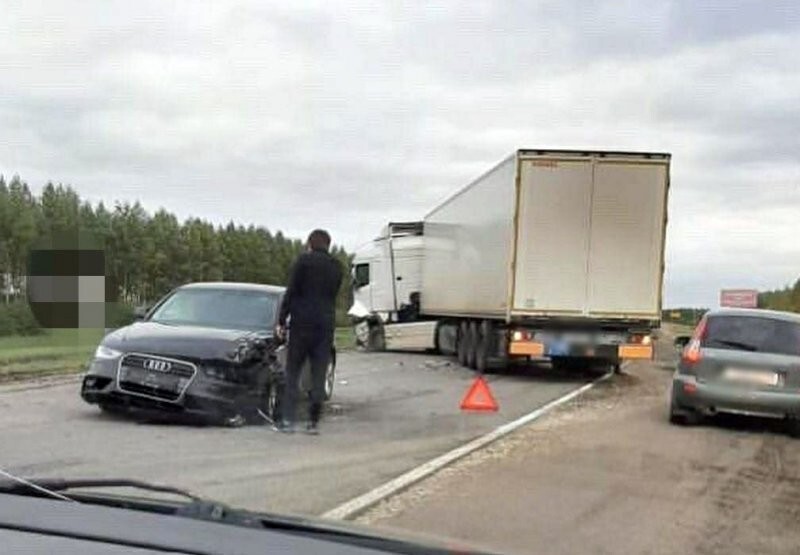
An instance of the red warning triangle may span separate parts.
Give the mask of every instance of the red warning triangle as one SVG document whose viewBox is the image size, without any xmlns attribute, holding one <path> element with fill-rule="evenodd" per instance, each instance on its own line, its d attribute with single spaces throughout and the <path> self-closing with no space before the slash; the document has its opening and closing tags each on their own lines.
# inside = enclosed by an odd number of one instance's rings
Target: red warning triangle
<svg viewBox="0 0 800 555">
<path fill-rule="evenodd" d="M 499 407 L 490 389 L 488 384 L 483 377 L 479 376 L 472 384 L 462 400 L 460 407 L 463 410 L 480 411 L 497 411 Z"/>
</svg>

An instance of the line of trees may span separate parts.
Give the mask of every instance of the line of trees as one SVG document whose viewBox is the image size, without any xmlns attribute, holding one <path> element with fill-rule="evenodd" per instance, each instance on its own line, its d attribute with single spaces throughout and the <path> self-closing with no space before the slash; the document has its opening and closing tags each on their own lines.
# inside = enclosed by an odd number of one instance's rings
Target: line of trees
<svg viewBox="0 0 800 555">
<path fill-rule="evenodd" d="M 701 307 L 677 307 L 675 308 L 666 309 L 662 311 L 662 319 L 666 322 L 692 326 L 695 326 L 708 309 Z"/>
<path fill-rule="evenodd" d="M 796 312 L 800 313 L 800 277 L 793 285 L 789 285 L 784 288 L 759 293 L 758 298 L 759 307 L 771 309 Z"/>
<path fill-rule="evenodd" d="M 795 312 L 800 313 L 800 278 L 792 285 L 788 285 L 783 288 L 759 292 L 758 297 L 758 308 Z M 667 322 L 671 322 L 689 325 L 695 325 L 707 310 L 704 308 L 688 308 L 683 307 L 666 309 L 662 313 L 663 320 Z"/>
<path fill-rule="evenodd" d="M 0 175 L 0 285 L 6 311 L 20 311 L 19 304 L 24 304 L 26 270 L 30 249 L 40 243 L 51 243 L 68 234 L 94 237 L 105 251 L 106 275 L 115 284 L 117 297 L 126 306 L 144 305 L 154 301 L 174 287 L 191 281 L 241 281 L 282 285 L 286 283 L 291 264 L 303 248 L 303 241 L 286 237 L 280 232 L 272 233 L 264 227 L 236 225 L 232 222 L 219 227 L 195 217 L 181 222 L 174 214 L 162 209 L 150 215 L 139 203 L 115 203 L 112 208 L 100 203 L 95 205 L 83 200 L 71 187 L 47 183 L 40 195 L 34 195 L 27 184 L 16 175 L 7 181 Z M 350 300 L 349 271 L 346 276 L 337 304 L 340 322 L 345 322 Z M 346 268 L 349 264 L 349 256 L 342 248 L 334 247 L 332 253 Z M 4 317 L 0 313 L 0 335 Z"/>
</svg>

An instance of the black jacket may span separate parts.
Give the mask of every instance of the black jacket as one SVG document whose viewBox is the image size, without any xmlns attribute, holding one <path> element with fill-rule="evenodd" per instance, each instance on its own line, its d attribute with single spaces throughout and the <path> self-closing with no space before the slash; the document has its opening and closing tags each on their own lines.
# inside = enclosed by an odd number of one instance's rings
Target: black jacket
<svg viewBox="0 0 800 555">
<path fill-rule="evenodd" d="M 302 328 L 333 328 L 335 324 L 335 302 L 343 277 L 341 264 L 326 251 L 310 251 L 300 255 L 293 265 L 279 316 L 279 324 L 285 327 L 287 318 L 291 315 L 291 325 L 293 329 Z"/>
</svg>

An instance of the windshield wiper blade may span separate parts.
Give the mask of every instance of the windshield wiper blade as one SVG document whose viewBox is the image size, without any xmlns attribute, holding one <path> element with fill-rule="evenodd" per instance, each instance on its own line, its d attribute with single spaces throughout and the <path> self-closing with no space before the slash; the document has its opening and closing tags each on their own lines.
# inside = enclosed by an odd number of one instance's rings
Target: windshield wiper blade
<svg viewBox="0 0 800 555">
<path fill-rule="evenodd" d="M 48 489 L 28 480 L 21 478 L 0 468 L 0 475 L 6 478 L 9 482 L 5 484 L 0 482 L 0 493 L 25 493 L 31 496 L 35 491 L 40 495 L 44 495 L 56 498 L 64 501 L 73 502 L 74 500 L 53 490 Z"/>
<path fill-rule="evenodd" d="M 711 343 L 715 343 L 740 349 L 748 351 L 757 351 L 758 349 L 756 346 L 746 343 L 733 340 L 719 339 L 710 339 L 709 342 Z"/>
<path fill-rule="evenodd" d="M 23 481 L 16 481 L 5 484 L 0 482 L 0 493 L 21 493 L 33 490 L 46 490 L 50 492 L 61 492 L 75 489 L 128 487 L 148 491 L 178 495 L 196 501 L 201 499 L 197 496 L 179 488 L 148 483 L 143 481 L 127 479 L 55 479 L 46 478 L 42 479 L 27 479 Z"/>
</svg>

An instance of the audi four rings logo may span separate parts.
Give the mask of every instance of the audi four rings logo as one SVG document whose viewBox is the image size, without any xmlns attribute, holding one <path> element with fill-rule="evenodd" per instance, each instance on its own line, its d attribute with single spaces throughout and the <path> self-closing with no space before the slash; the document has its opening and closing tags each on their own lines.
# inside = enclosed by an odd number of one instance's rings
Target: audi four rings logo
<svg viewBox="0 0 800 555">
<path fill-rule="evenodd" d="M 172 365 L 170 362 L 161 360 L 152 359 L 148 359 L 144 361 L 144 368 L 148 370 L 163 372 L 169 371 Z"/>
</svg>

